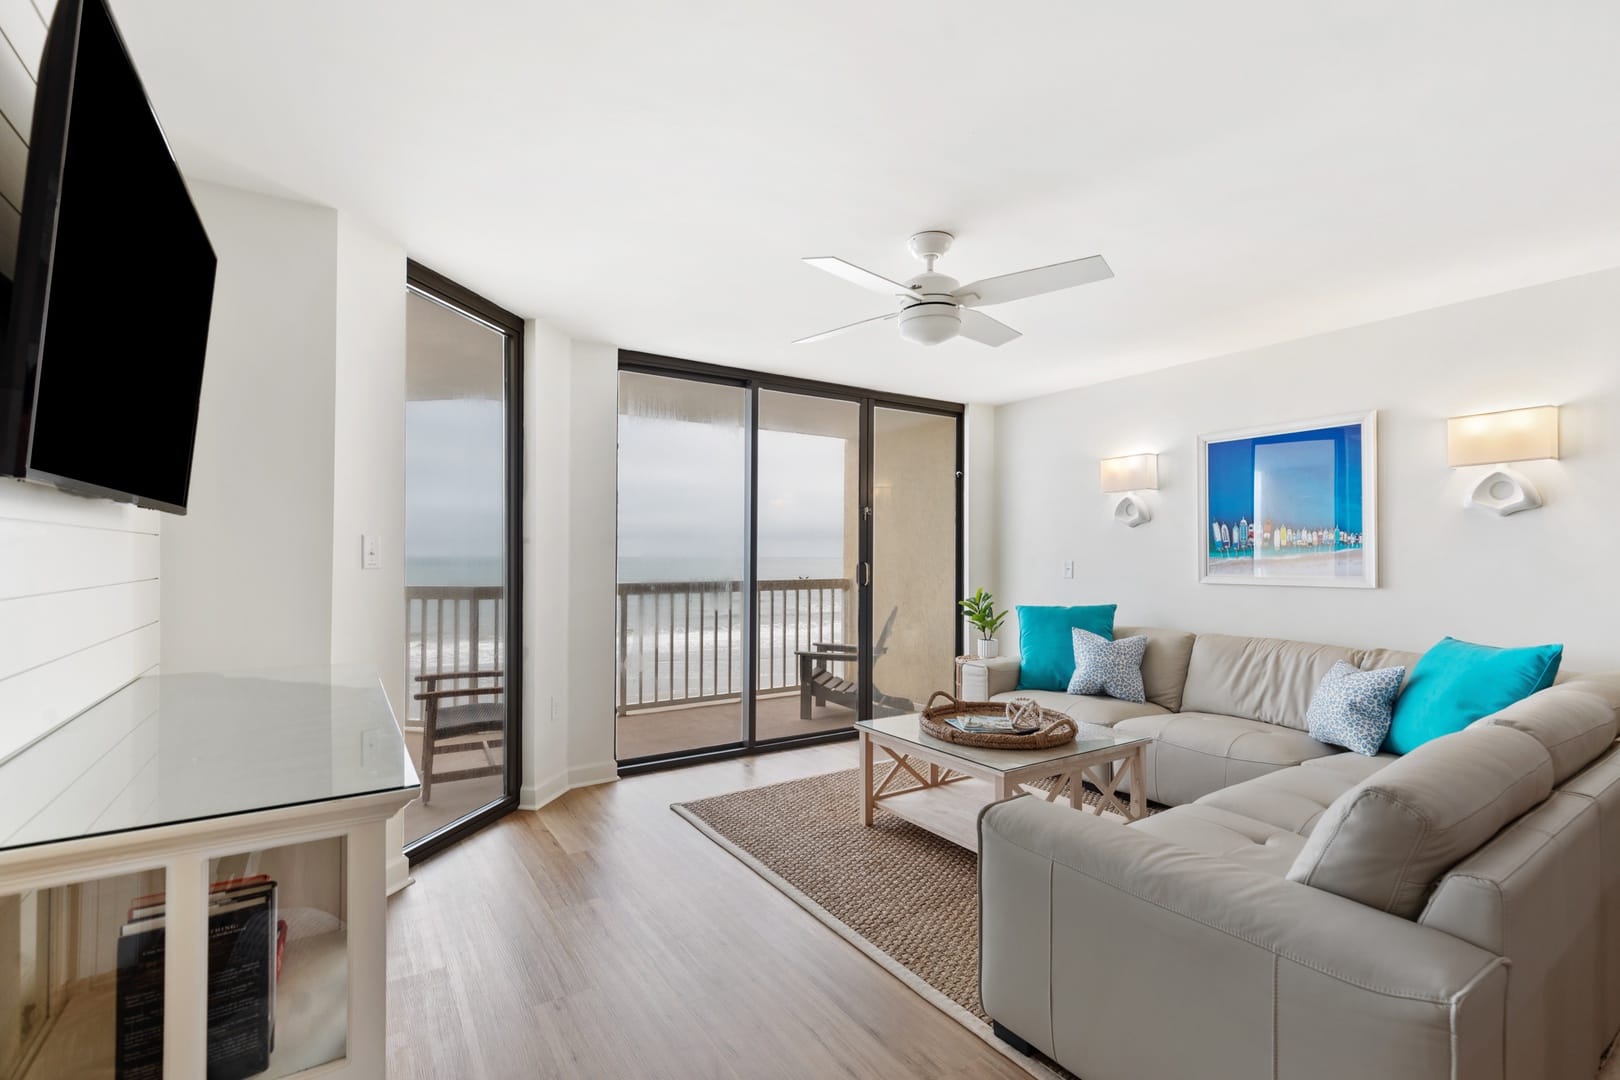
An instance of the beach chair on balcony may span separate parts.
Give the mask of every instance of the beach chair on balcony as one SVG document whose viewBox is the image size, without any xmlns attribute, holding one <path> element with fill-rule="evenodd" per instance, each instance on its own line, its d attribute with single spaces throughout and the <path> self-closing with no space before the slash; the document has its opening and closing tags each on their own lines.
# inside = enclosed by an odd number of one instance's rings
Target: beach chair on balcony
<svg viewBox="0 0 1620 1080">
<path fill-rule="evenodd" d="M 858 688 L 856 682 L 836 676 L 828 666 L 834 663 L 854 663 L 858 661 L 858 649 L 846 643 L 812 643 L 808 649 L 796 651 L 799 666 L 800 720 L 811 720 L 814 706 L 836 705 L 852 712 L 857 710 Z M 909 699 L 884 694 L 874 684 L 872 706 L 874 717 L 898 715 L 916 711 L 915 704 Z M 873 649 L 872 658 L 874 662 L 885 653 L 898 611 L 897 606 L 890 611 Z"/>
<path fill-rule="evenodd" d="M 441 672 L 418 675 L 415 680 L 424 687 L 412 697 L 422 703 L 423 741 L 421 757 L 421 803 L 430 804 L 433 783 L 502 775 L 505 763 L 496 759 L 493 751 L 503 748 L 507 713 L 503 671 Z M 435 758 L 441 754 L 480 753 L 485 764 L 442 770 L 435 769 Z M 473 686 L 455 685 L 459 682 L 475 681 Z M 482 685 L 484 680 L 494 680 L 493 685 Z"/>
</svg>

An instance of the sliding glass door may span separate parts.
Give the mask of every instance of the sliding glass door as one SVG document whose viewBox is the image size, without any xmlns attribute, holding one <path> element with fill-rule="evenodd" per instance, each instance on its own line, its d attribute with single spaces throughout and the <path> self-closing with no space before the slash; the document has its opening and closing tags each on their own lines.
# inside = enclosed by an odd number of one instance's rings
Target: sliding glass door
<svg viewBox="0 0 1620 1080">
<path fill-rule="evenodd" d="M 621 353 L 619 422 L 616 743 L 621 769 L 846 735 L 859 718 L 913 711 L 936 689 L 949 687 L 958 645 L 961 408 L 948 404 L 883 398 L 871 392 Z"/>
<path fill-rule="evenodd" d="M 757 542 L 759 615 L 756 638 L 759 673 L 755 703 L 755 739 L 762 741 L 846 729 L 858 718 L 860 592 L 856 583 L 862 559 L 860 549 L 861 401 L 761 389 L 758 393 Z"/>
<path fill-rule="evenodd" d="M 916 711 L 934 690 L 952 687 L 961 618 L 957 609 L 959 533 L 956 499 L 960 469 L 956 418 L 950 416 L 881 406 L 874 409 L 872 435 L 872 608 L 875 628 L 872 650 L 872 714 L 880 716 Z"/>
<path fill-rule="evenodd" d="M 744 701 L 747 678 L 745 581 L 749 392 L 741 386 L 625 371 L 620 374 L 618 460 L 617 710 L 616 751 L 619 760 L 656 759 L 741 744 L 746 736 Z"/>
</svg>

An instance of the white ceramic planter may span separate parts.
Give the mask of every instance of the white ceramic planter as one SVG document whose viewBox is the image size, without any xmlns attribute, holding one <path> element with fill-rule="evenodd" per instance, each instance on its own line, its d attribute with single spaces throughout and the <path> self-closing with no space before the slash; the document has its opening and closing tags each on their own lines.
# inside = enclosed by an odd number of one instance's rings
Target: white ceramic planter
<svg viewBox="0 0 1620 1080">
<path fill-rule="evenodd" d="M 989 659 L 997 657 L 999 652 L 999 645 L 996 639 L 986 639 L 980 638 L 975 642 L 978 658 L 983 659 Z"/>
</svg>

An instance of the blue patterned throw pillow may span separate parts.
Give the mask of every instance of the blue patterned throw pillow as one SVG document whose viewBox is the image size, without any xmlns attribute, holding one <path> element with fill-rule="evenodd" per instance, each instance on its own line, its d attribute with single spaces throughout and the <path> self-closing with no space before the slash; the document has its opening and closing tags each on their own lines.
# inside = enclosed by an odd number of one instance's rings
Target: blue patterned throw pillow
<svg viewBox="0 0 1620 1080">
<path fill-rule="evenodd" d="M 1390 728 L 1394 704 L 1406 673 L 1402 666 L 1363 671 L 1346 661 L 1337 662 L 1321 682 L 1309 706 L 1306 721 L 1309 735 L 1318 741 L 1344 747 L 1363 756 L 1377 756 Z"/>
<path fill-rule="evenodd" d="M 1075 627 L 1072 632 L 1075 661 L 1075 670 L 1067 688 L 1067 693 L 1079 695 L 1103 694 L 1114 699 L 1139 703 L 1146 702 L 1141 669 L 1147 643 L 1145 636 L 1111 640 Z"/>
</svg>

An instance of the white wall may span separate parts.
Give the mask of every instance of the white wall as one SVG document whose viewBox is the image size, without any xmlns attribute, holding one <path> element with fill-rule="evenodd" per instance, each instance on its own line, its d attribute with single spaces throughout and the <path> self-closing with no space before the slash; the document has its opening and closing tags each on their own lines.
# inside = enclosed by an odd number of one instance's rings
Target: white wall
<svg viewBox="0 0 1620 1080">
<path fill-rule="evenodd" d="M 160 658 L 160 514 L 121 504 L 81 498 L 7 479 L 0 481 L 0 760 L 132 679 L 155 668 Z"/>
<path fill-rule="evenodd" d="M 542 322 L 529 321 L 525 333 L 524 696 L 524 758 L 522 806 L 537 807 L 572 787 L 614 779 L 613 653 L 616 574 L 615 563 L 617 352 L 612 346 L 572 340 Z"/>
<path fill-rule="evenodd" d="M 332 655 L 333 475 L 334 375 L 336 331 L 337 214 L 332 210 L 206 183 L 193 183 L 192 194 L 219 259 L 187 517 L 170 522 L 163 544 L 163 602 L 170 624 L 163 643 L 163 666 L 170 671 L 325 665 Z"/>
<path fill-rule="evenodd" d="M 331 559 L 331 662 L 377 668 L 398 717 L 407 715 L 404 584 L 406 325 L 405 256 L 404 249 L 345 215 L 339 215 L 337 235 L 336 328 Z M 380 567 L 362 569 L 361 534 L 374 533 L 379 541 Z"/>
<path fill-rule="evenodd" d="M 965 467 L 964 515 L 965 521 L 964 588 L 969 594 L 980 586 L 994 593 L 997 568 L 997 481 L 995 463 L 997 408 L 985 405 L 968 405 L 964 419 Z M 971 636 L 963 639 L 971 652 Z"/>
<path fill-rule="evenodd" d="M 80 498 L 6 479 L 0 481 L 0 760 L 121 685 L 157 666 L 160 646 L 160 514 L 110 502 Z M 32 112 L 33 82 L 45 36 L 45 21 L 55 5 L 0 4 L 0 30 L 11 47 L 0 50 L 0 209 L 0 264 L 8 273 L 14 258 Z"/>
<path fill-rule="evenodd" d="M 188 515 L 173 522 L 165 533 L 163 600 L 172 625 L 164 641 L 163 666 L 175 671 L 288 666 L 361 665 L 378 671 L 398 716 L 405 705 L 403 582 L 404 460 L 404 251 L 355 220 L 324 207 L 198 182 L 192 192 L 220 259 Z M 361 570 L 361 532 L 380 537 L 381 569 Z"/>
<path fill-rule="evenodd" d="M 1569 669 L 1620 668 L 1620 634 L 1614 617 L 1620 575 L 1620 270 L 1595 274 L 1001 407 L 996 417 L 997 596 L 1006 604 L 1118 602 L 1120 622 L 1423 650 L 1445 634 L 1498 645 L 1564 641 Z M 1380 584 L 1377 590 L 1199 585 L 1195 561 L 1203 535 L 1197 506 L 1196 437 L 1201 433 L 1371 409 L 1380 409 Z M 1462 493 L 1481 470 L 1446 466 L 1445 419 L 1453 415 L 1548 403 L 1563 405 L 1563 459 L 1523 464 L 1548 499 L 1545 508 L 1503 519 L 1461 508 Z M 1098 459 L 1149 450 L 1160 453 L 1161 490 L 1147 495 L 1155 520 L 1133 531 L 1110 521 L 1111 498 L 1098 492 Z M 1064 559 L 1077 564 L 1074 581 L 1060 578 Z M 1012 621 L 1002 635 L 1017 641 Z"/>
<path fill-rule="evenodd" d="M 567 609 L 559 610 L 558 597 L 568 595 L 569 480 L 571 340 L 542 322 L 525 323 L 524 376 L 525 488 L 523 542 L 523 756 L 521 805 L 531 808 L 543 805 L 567 789 L 568 733 L 563 711 L 570 692 Z"/>
<path fill-rule="evenodd" d="M 617 383 L 617 349 L 600 343 L 573 343 L 570 397 L 572 414 L 569 515 L 569 665 L 572 679 L 568 712 L 570 785 L 599 782 L 617 777 L 614 747 L 614 695 L 616 623 Z"/>
</svg>

